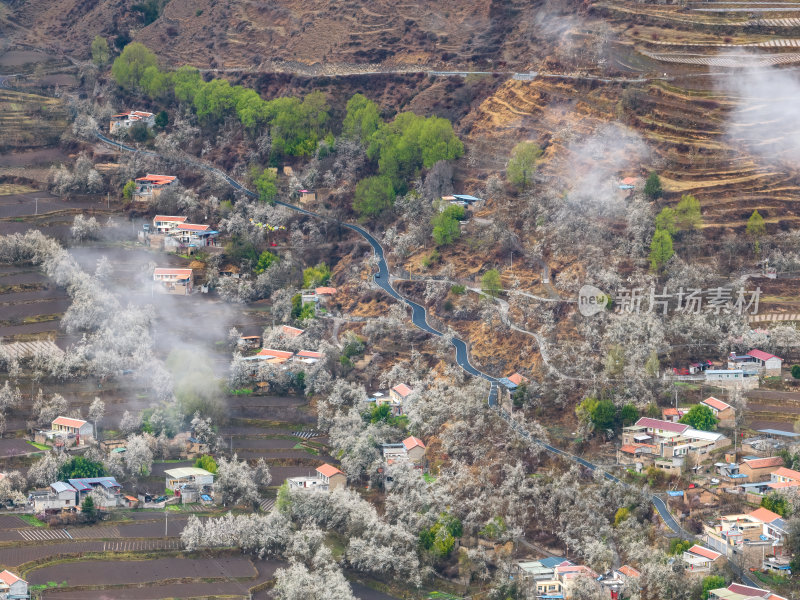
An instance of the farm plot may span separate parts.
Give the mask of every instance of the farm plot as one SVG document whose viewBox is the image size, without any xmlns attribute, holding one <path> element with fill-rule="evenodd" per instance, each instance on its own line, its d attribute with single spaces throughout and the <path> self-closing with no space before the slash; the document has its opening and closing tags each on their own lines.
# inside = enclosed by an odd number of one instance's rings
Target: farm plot
<svg viewBox="0 0 800 600">
<path fill-rule="evenodd" d="M 253 560 L 252 565 L 256 573 L 244 580 L 195 583 L 168 583 L 131 587 L 115 587 L 112 594 L 107 590 L 62 590 L 54 589 L 43 592 L 42 598 L 56 600 L 108 600 L 112 595 L 115 600 L 155 600 L 163 598 L 182 598 L 205 597 L 248 598 L 249 588 L 263 583 L 271 579 L 278 568 L 284 567 L 285 563 L 272 560 Z M 201 574 L 207 577 L 230 577 L 235 576 L 219 570 Z M 269 598 L 267 590 L 251 596 L 253 598 Z M 383 600 L 378 598 L 363 596 L 367 600 Z M 162 559 L 166 560 L 182 560 L 180 559 Z M 224 563 L 219 564 L 224 568 Z"/>
<path fill-rule="evenodd" d="M 33 446 L 20 439 L 10 438 L 0 439 L 0 458 L 5 458 L 29 454 L 35 452 L 39 452 L 39 450 Z M 5 527 L 0 523 L 0 530 L 5 529 Z"/>
<path fill-rule="evenodd" d="M 12 568 L 29 562 L 36 561 L 65 554 L 79 554 L 89 552 L 99 552 L 104 550 L 104 542 L 66 542 L 8 547 L 0 547 L 0 565 L 8 568 Z"/>
<path fill-rule="evenodd" d="M 76 568 L 76 563 L 50 565 L 32 570 L 28 576 L 29 582 L 34 585 L 47 583 L 49 581 L 68 581 L 71 586 L 91 586 L 155 583 L 165 580 L 173 580 L 187 578 L 249 578 L 258 576 L 258 571 L 248 558 L 240 556 L 214 558 L 187 558 L 167 557 L 154 560 L 126 560 L 122 561 L 104 560 L 81 560 Z"/>
</svg>

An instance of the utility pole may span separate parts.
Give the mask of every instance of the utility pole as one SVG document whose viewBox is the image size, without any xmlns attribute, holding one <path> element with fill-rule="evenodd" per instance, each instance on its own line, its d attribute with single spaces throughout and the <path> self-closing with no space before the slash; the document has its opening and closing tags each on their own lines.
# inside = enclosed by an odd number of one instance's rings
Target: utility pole
<svg viewBox="0 0 800 600">
<path fill-rule="evenodd" d="M 169 536 L 168 535 L 168 519 L 167 521 L 168 514 L 166 502 L 165 500 L 164 515 L 165 513 L 165 537 Z"/>
</svg>

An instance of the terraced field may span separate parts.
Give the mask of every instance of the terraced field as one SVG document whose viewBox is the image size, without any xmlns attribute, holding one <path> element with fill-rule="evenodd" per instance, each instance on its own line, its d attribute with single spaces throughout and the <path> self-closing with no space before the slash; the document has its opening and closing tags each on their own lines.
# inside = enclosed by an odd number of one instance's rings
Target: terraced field
<svg viewBox="0 0 800 600">
<path fill-rule="evenodd" d="M 41 148 L 57 142 L 67 124 L 67 114 L 62 100 L 39 95 L 14 91 L 0 88 L 0 153 L 12 147 L 17 151 L 29 148 Z"/>
</svg>

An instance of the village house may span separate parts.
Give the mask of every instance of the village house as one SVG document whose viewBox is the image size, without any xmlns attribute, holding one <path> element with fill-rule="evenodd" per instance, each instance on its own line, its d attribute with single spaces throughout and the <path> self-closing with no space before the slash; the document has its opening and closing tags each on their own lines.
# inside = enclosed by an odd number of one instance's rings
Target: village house
<svg viewBox="0 0 800 600">
<path fill-rule="evenodd" d="M 153 277 L 154 282 L 160 284 L 159 289 L 165 293 L 180 295 L 187 295 L 191 293 L 193 288 L 193 270 L 188 268 L 160 268 L 154 268 Z"/>
<path fill-rule="evenodd" d="M 264 360 L 274 364 L 281 364 L 288 361 L 294 357 L 294 352 L 267 348 L 264 348 L 255 355 L 250 357 L 246 357 L 245 360 Z"/>
<path fill-rule="evenodd" d="M 753 349 L 748 354 L 759 366 L 763 374 L 769 376 L 780 376 L 783 359 L 774 355 L 757 349 Z"/>
<path fill-rule="evenodd" d="M 709 600 L 787 600 L 786 598 L 773 593 L 769 590 L 742 585 L 743 584 L 732 583 L 726 588 L 721 588 L 710 590 L 708 596 Z"/>
<path fill-rule="evenodd" d="M 569 600 L 574 597 L 573 590 L 575 580 L 580 577 L 584 577 L 596 581 L 599 575 L 584 565 L 577 565 L 568 561 L 565 561 L 555 567 L 555 576 L 562 584 L 562 592 L 565 600 Z"/>
<path fill-rule="evenodd" d="M 99 448 L 107 454 L 112 452 L 121 450 L 124 451 L 126 447 L 127 440 L 123 438 L 116 438 L 99 442 Z"/>
<path fill-rule="evenodd" d="M 704 525 L 704 533 L 706 545 L 721 554 L 729 560 L 749 568 L 760 568 L 767 556 L 785 556 L 786 524 L 779 515 L 762 507 L 747 514 L 722 515 L 715 525 Z"/>
<path fill-rule="evenodd" d="M 185 223 L 187 221 L 187 217 L 183 216 L 172 216 L 156 215 L 153 219 L 153 231 L 159 234 L 168 234 L 177 228 L 181 224 Z"/>
<path fill-rule="evenodd" d="M 155 124 L 155 114 L 143 111 L 127 111 L 122 113 L 110 116 L 109 134 L 118 134 L 129 129 L 134 125 L 141 122 L 151 129 Z"/>
<path fill-rule="evenodd" d="M 402 403 L 413 394 L 413 389 L 404 383 L 402 383 L 397 385 L 392 388 L 389 393 L 391 399 L 396 402 Z"/>
<path fill-rule="evenodd" d="M 250 336 L 246 336 L 242 335 L 239 339 L 239 345 L 244 349 L 250 349 L 248 350 L 258 349 L 262 343 L 261 336 L 256 335 Z"/>
<path fill-rule="evenodd" d="M 779 467 L 770 474 L 770 482 L 767 486 L 773 489 L 782 489 L 800 486 L 800 472 L 784 467 Z"/>
<path fill-rule="evenodd" d="M 626 583 L 640 577 L 641 573 L 634 568 L 628 565 L 623 565 L 618 569 L 614 569 L 600 576 L 598 580 L 604 589 L 608 591 L 611 600 L 618 600 Z"/>
<path fill-rule="evenodd" d="M 696 544 L 684 552 L 682 557 L 683 561 L 687 566 L 690 572 L 704 573 L 710 571 L 713 565 L 717 564 L 720 558 L 722 558 L 722 554 Z"/>
<path fill-rule="evenodd" d="M 651 444 L 624 444 L 617 450 L 617 460 L 618 464 L 623 465 L 636 466 L 638 472 L 642 469 L 652 465 L 657 455 L 655 454 L 657 447 Z"/>
<path fill-rule="evenodd" d="M 544 559 L 519 561 L 515 565 L 518 579 L 530 586 L 532 582 L 553 580 L 555 567 L 562 560 L 558 558 L 542 558 Z"/>
<path fill-rule="evenodd" d="M 299 190 L 299 202 L 304 205 L 316 202 L 317 197 L 315 191 L 305 190 Z"/>
<path fill-rule="evenodd" d="M 179 467 L 181 468 L 170 469 L 165 471 L 165 488 L 174 491 L 185 484 L 194 484 L 199 486 L 212 485 L 214 480 L 214 475 L 208 471 L 204 469 L 196 467 Z"/>
<path fill-rule="evenodd" d="M 136 187 L 133 194 L 133 200 L 137 202 L 147 202 L 156 197 L 165 189 L 172 185 L 176 184 L 178 181 L 176 176 L 150 174 L 143 176 L 135 180 Z"/>
<path fill-rule="evenodd" d="M 662 420 L 677 423 L 684 415 L 688 413 L 691 407 L 677 407 L 673 408 L 666 408 L 662 409 Z"/>
<path fill-rule="evenodd" d="M 281 326 L 281 333 L 287 337 L 291 338 L 295 338 L 303 334 L 305 330 L 294 327 L 286 325 Z"/>
<path fill-rule="evenodd" d="M 51 430 L 59 434 L 64 434 L 68 436 L 75 436 L 76 444 L 81 445 L 93 438 L 93 426 L 86 421 L 79 419 L 62 416 L 59 416 L 51 422 Z"/>
<path fill-rule="evenodd" d="M 554 557 L 548 557 L 530 561 L 521 561 L 517 563 L 517 577 L 530 589 L 535 589 L 536 598 L 557 598 L 562 597 L 563 585 L 561 581 L 556 577 L 555 570 L 558 565 L 566 563 L 572 564 L 562 558 Z"/>
<path fill-rule="evenodd" d="M 420 463 L 424 456 L 426 447 L 423 441 L 411 435 L 400 443 L 392 444 L 382 444 L 382 455 L 389 465 L 398 460 L 404 461 L 406 460 L 416 464 Z"/>
<path fill-rule="evenodd" d="M 735 422 L 735 409 L 730 405 L 712 396 L 700 402 L 700 404 L 710 409 L 714 415 L 719 421 L 719 425 L 723 427 L 732 427 Z"/>
<path fill-rule="evenodd" d="M 28 600 L 30 596 L 28 589 L 28 582 L 8 570 L 3 570 L 0 574 L 0 600 Z"/>
<path fill-rule="evenodd" d="M 28 497 L 28 502 L 35 513 L 44 512 L 48 510 L 61 510 L 65 508 L 74 507 L 77 505 L 77 491 L 70 485 L 64 482 L 54 482 L 46 490 L 38 490 L 30 493 Z"/>
<path fill-rule="evenodd" d="M 622 446 L 634 446 L 639 454 L 646 454 L 646 450 L 638 450 L 643 445 L 655 446 L 654 454 L 668 462 L 655 464 L 660 468 L 679 469 L 685 457 L 690 456 L 700 461 L 704 460 L 711 451 L 731 445 L 730 439 L 719 433 L 703 431 L 694 429 L 688 425 L 646 417 L 642 417 L 634 425 L 623 428 L 622 439 Z M 626 448 L 627 454 L 631 454 L 632 448 Z"/>
<path fill-rule="evenodd" d="M 318 302 L 324 304 L 328 303 L 336 294 L 337 292 L 336 288 L 330 287 L 317 287 L 314 291 L 316 297 Z"/>
<path fill-rule="evenodd" d="M 307 364 L 315 364 L 320 360 L 324 359 L 324 354 L 320 352 L 307 350 L 301 350 L 296 353 L 294 357 L 295 361 L 300 362 Z"/>
<path fill-rule="evenodd" d="M 193 459 L 209 453 L 209 444 L 201 441 L 193 436 L 186 437 L 186 442 L 184 448 L 184 455 L 189 459 Z"/>
<path fill-rule="evenodd" d="M 69 484 L 77 493 L 77 503 L 81 504 L 86 496 L 96 490 L 95 499 L 96 507 L 102 509 L 107 509 L 114 508 L 122 504 L 122 486 L 118 483 L 114 477 L 96 477 L 92 478 L 84 478 L 68 479 Z"/>
<path fill-rule="evenodd" d="M 780 375 L 782 366 L 783 359 L 774 355 L 758 349 L 752 349 L 747 354 L 741 355 L 730 353 L 728 360 L 728 369 L 740 369 L 747 373 L 751 373 L 761 374 L 769 376 Z"/>
<path fill-rule="evenodd" d="M 180 223 L 167 234 L 182 246 L 209 247 L 216 246 L 216 238 L 218 235 L 218 231 L 212 230 L 208 224 L 202 224 Z"/>
<path fill-rule="evenodd" d="M 763 481 L 765 477 L 769 476 L 784 464 L 782 458 L 778 456 L 764 458 L 754 457 L 745 457 L 739 465 L 739 472 L 747 477 L 747 482 L 754 482 Z"/>
<path fill-rule="evenodd" d="M 290 488 L 305 489 L 309 489 L 319 491 L 333 491 L 340 488 L 345 488 L 347 481 L 347 477 L 341 470 L 329 464 L 325 463 L 316 469 L 316 476 L 304 476 L 288 478 L 287 481 Z"/>
</svg>

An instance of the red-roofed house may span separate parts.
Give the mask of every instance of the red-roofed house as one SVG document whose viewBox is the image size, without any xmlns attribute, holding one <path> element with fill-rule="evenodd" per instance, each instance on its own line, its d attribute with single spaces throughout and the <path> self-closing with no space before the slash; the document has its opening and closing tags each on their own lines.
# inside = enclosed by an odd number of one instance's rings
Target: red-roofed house
<svg viewBox="0 0 800 600">
<path fill-rule="evenodd" d="M 620 574 L 627 578 L 640 577 L 641 573 L 636 569 L 628 565 L 623 565 L 617 570 Z"/>
<path fill-rule="evenodd" d="M 398 402 L 402 402 L 411 395 L 413 391 L 407 384 L 401 383 L 391 388 L 390 392 L 390 396 L 393 401 Z"/>
<path fill-rule="evenodd" d="M 5 570 L 0 573 L 0 600 L 26 600 L 30 598 L 28 591 L 28 583 L 10 571 Z"/>
<path fill-rule="evenodd" d="M 136 123 L 143 123 L 149 128 L 154 127 L 155 114 L 143 111 L 128 111 L 110 116 L 109 133 L 116 134 L 129 129 Z"/>
<path fill-rule="evenodd" d="M 800 484 L 800 472 L 784 467 L 780 467 L 771 473 L 771 482 L 776 483 L 781 483 Z"/>
<path fill-rule="evenodd" d="M 733 425 L 735 421 L 735 409 L 730 405 L 714 397 L 709 397 L 700 403 L 710 409 L 715 416 L 719 419 L 720 423 L 724 426 Z"/>
<path fill-rule="evenodd" d="M 299 336 L 304 333 L 304 330 L 286 325 L 283 325 L 281 329 L 282 334 L 286 336 L 291 338 L 295 338 Z"/>
<path fill-rule="evenodd" d="M 63 416 L 59 416 L 51 422 L 51 430 L 76 436 L 76 443 L 80 444 L 84 443 L 87 438 L 93 438 L 93 428 L 91 424 L 86 421 L 79 419 L 71 418 Z"/>
<path fill-rule="evenodd" d="M 642 417 L 636 422 L 635 427 L 644 427 L 648 434 L 662 436 L 678 435 L 683 434 L 686 430 L 691 429 L 689 425 L 660 420 L 646 417 Z"/>
<path fill-rule="evenodd" d="M 315 290 L 316 295 L 319 297 L 330 297 L 335 296 L 337 292 L 336 288 L 330 287 L 317 287 Z"/>
<path fill-rule="evenodd" d="M 258 357 L 273 358 L 288 360 L 294 356 L 294 352 L 265 348 L 258 352 L 256 356 Z"/>
<path fill-rule="evenodd" d="M 757 349 L 754 349 L 746 354 L 754 359 L 760 365 L 763 370 L 765 375 L 780 375 L 783 359 L 774 355 Z"/>
<path fill-rule="evenodd" d="M 302 350 L 296 353 L 296 359 L 306 363 L 313 364 L 324 358 L 324 354 L 320 352 L 304 350 Z"/>
<path fill-rule="evenodd" d="M 683 560 L 692 572 L 700 572 L 709 571 L 714 563 L 723 556 L 722 554 L 705 547 L 699 545 L 695 545 L 683 553 Z"/>
<path fill-rule="evenodd" d="M 173 294 L 183 295 L 187 295 L 191 293 L 193 285 L 193 270 L 186 268 L 154 268 L 153 281 L 161 284 L 162 291 Z"/>
<path fill-rule="evenodd" d="M 304 204 L 312 203 L 316 201 L 316 194 L 314 191 L 306 190 L 299 190 L 300 197 L 299 195 L 299 203 Z"/>
<path fill-rule="evenodd" d="M 134 201 L 146 202 L 160 194 L 163 190 L 177 182 L 177 177 L 165 175 L 148 174 L 135 180 L 136 186 L 133 196 Z"/>
<path fill-rule="evenodd" d="M 287 481 L 290 487 L 297 488 L 321 491 L 332 491 L 346 486 L 347 480 L 346 475 L 339 469 L 327 463 L 325 463 L 316 469 L 316 476 L 304 476 L 288 478 Z"/>
<path fill-rule="evenodd" d="M 183 216 L 174 216 L 156 215 L 153 219 L 153 229 L 158 233 L 168 233 L 174 229 L 179 225 L 186 222 L 187 217 Z"/>
<path fill-rule="evenodd" d="M 662 420 L 668 421 L 676 423 L 690 410 L 690 407 L 679 407 L 675 408 L 666 408 L 662 409 Z"/>
<path fill-rule="evenodd" d="M 507 379 L 516 385 L 519 386 L 530 381 L 526 377 L 520 374 L 515 372 L 515 373 L 509 376 Z"/>
<path fill-rule="evenodd" d="M 764 481 L 766 477 L 784 465 L 782 457 L 774 457 L 747 459 L 743 460 L 739 466 L 739 472 L 747 476 L 749 482 L 753 482 Z"/>
<path fill-rule="evenodd" d="M 407 457 L 411 462 L 416 463 L 420 462 L 424 456 L 426 447 L 423 441 L 413 436 L 410 436 L 402 441 L 403 446 Z"/>
<path fill-rule="evenodd" d="M 762 522 L 763 523 L 767 524 L 781 518 L 781 516 L 763 507 L 759 507 L 759 508 L 749 513 L 749 516 Z"/>
</svg>

